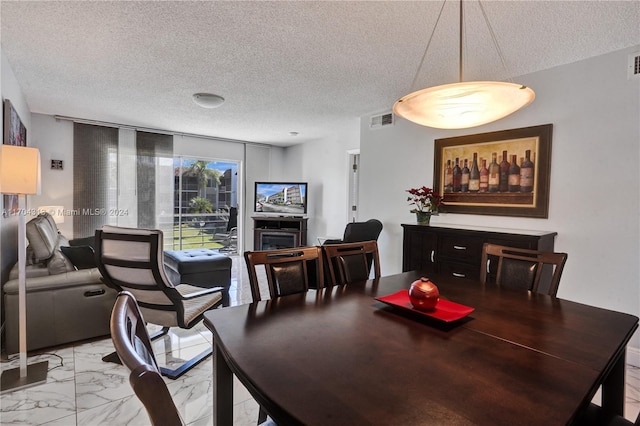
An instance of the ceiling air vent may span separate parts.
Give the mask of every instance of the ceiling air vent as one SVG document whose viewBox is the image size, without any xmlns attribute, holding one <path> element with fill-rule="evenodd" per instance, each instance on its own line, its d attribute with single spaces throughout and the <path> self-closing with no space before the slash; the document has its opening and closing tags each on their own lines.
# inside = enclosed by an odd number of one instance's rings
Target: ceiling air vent
<svg viewBox="0 0 640 426">
<path fill-rule="evenodd" d="M 377 129 L 394 124 L 394 117 L 392 112 L 388 112 L 383 114 L 372 116 L 370 122 L 370 129 Z"/>
<path fill-rule="evenodd" d="M 633 78 L 638 79 L 640 78 L 640 51 L 629 55 L 628 72 L 628 78 L 631 79 Z"/>
</svg>

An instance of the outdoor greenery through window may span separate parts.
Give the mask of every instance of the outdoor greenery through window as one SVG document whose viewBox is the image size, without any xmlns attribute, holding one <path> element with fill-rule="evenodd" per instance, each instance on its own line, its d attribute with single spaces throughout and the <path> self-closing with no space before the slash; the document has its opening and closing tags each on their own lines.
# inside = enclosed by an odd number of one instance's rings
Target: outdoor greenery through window
<svg viewBox="0 0 640 426">
<path fill-rule="evenodd" d="M 237 252 L 238 176 L 238 163 L 234 162 L 196 159 L 179 157 L 174 159 L 174 220 L 172 245 L 174 250 L 181 250 L 193 248 L 209 248 L 229 252 Z"/>
</svg>

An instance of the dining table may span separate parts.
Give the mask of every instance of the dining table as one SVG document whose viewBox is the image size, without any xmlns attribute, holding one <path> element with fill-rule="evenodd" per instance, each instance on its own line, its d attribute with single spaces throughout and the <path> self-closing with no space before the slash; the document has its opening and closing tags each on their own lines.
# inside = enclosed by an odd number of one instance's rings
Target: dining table
<svg viewBox="0 0 640 426">
<path fill-rule="evenodd" d="M 319 289 L 269 300 L 208 311 L 203 322 L 213 335 L 213 408 L 215 425 L 233 424 L 233 378 L 234 374 L 271 418 L 279 425 L 553 425 L 574 424 L 600 389 L 602 410 L 611 414 L 624 414 L 626 346 L 639 325 L 637 316 L 540 294 L 513 290 L 477 281 L 418 271 L 411 271 L 375 279 Z M 433 312 L 415 311 L 406 295 L 412 282 L 426 276 L 437 286 L 441 297 Z"/>
</svg>

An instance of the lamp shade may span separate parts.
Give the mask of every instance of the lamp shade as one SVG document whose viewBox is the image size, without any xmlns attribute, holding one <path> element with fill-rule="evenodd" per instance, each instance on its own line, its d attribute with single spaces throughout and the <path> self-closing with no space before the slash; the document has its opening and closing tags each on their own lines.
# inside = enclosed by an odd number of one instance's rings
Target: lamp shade
<svg viewBox="0 0 640 426">
<path fill-rule="evenodd" d="M 2 144 L 0 154 L 0 192 L 6 194 L 30 195 L 38 193 L 40 180 L 40 165 L 39 150 L 35 148 L 17 146 Z"/>
<path fill-rule="evenodd" d="M 456 83 L 437 86 L 417 91 L 404 96 L 393 105 L 394 113 L 418 124 L 430 127 L 445 129 L 457 129 L 473 127 L 492 122 L 507 116 L 532 102 L 536 94 L 528 87 L 513 83 L 490 81 L 473 81 Z"/>
</svg>

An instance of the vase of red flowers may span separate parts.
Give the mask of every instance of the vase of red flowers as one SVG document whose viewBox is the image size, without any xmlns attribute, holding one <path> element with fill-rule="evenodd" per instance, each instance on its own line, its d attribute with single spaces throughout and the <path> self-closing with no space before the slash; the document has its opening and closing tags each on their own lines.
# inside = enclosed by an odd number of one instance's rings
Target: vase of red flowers
<svg viewBox="0 0 640 426">
<path fill-rule="evenodd" d="M 424 224 L 428 225 L 430 222 L 431 216 L 438 213 L 439 207 L 444 204 L 444 198 L 432 189 L 424 186 L 419 188 L 412 188 L 405 191 L 410 194 L 407 200 L 409 204 L 415 206 L 411 211 L 412 213 L 416 213 L 417 222 L 420 224 Z"/>
<path fill-rule="evenodd" d="M 418 224 L 420 224 L 429 225 L 432 214 L 432 212 L 423 212 L 417 211 L 416 214 L 416 220 Z"/>
</svg>

